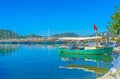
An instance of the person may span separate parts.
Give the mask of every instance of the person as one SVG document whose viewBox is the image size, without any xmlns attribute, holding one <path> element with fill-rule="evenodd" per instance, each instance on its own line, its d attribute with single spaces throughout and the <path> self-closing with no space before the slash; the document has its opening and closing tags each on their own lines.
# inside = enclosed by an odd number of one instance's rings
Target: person
<svg viewBox="0 0 120 79">
<path fill-rule="evenodd" d="M 103 42 L 99 42 L 99 47 L 103 47 L 103 45 L 104 47 Z"/>
<path fill-rule="evenodd" d="M 72 43 L 69 48 L 71 50 L 73 50 L 75 47 L 74 43 Z"/>
</svg>

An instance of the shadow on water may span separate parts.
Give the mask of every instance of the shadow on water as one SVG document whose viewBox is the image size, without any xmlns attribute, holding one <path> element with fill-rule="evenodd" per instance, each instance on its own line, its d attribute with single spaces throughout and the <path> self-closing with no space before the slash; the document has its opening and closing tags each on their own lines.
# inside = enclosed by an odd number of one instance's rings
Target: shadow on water
<svg viewBox="0 0 120 79">
<path fill-rule="evenodd" d="M 0 44 L 0 56 L 3 56 L 11 54 L 19 49 L 20 45 L 12 44 Z"/>
<path fill-rule="evenodd" d="M 96 76 L 97 77 L 98 77 L 105 74 L 106 73 L 107 73 L 112 66 L 112 63 L 114 59 L 113 58 L 111 55 L 88 55 L 74 54 L 69 54 L 59 53 L 59 57 L 60 57 L 62 62 L 64 63 L 60 64 L 59 68 L 72 69 L 80 69 L 86 72 L 91 72 L 95 74 Z"/>
</svg>

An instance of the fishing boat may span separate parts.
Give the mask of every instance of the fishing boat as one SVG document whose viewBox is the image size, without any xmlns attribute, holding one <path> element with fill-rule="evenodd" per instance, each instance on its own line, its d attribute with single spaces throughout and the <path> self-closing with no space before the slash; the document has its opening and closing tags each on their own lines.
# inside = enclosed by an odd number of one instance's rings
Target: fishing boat
<svg viewBox="0 0 120 79">
<path fill-rule="evenodd" d="M 84 41 L 82 42 L 90 40 L 94 40 L 96 44 L 96 46 L 91 46 L 93 47 L 84 45 L 84 47 L 82 47 L 82 48 L 78 46 L 76 49 L 75 45 L 76 44 L 72 45 L 72 49 L 71 46 L 69 46 L 66 48 L 60 47 L 58 48 L 58 52 L 67 53 L 77 53 L 87 55 L 93 55 L 93 54 L 97 55 L 106 54 L 110 55 L 112 53 L 113 47 L 107 46 L 103 45 L 105 46 L 99 46 L 99 41 L 103 40 L 102 39 L 102 37 L 99 37 L 97 32 L 97 28 L 95 24 L 94 27 L 95 32 L 96 30 L 96 36 L 94 37 L 80 37 L 76 38 L 72 37 L 66 37 L 60 38 L 58 39 L 62 41 L 73 42 L 77 42 Z"/>
<path fill-rule="evenodd" d="M 58 48 L 58 52 L 67 53 L 77 53 L 87 55 L 94 55 L 92 54 L 97 55 L 105 54 L 110 55 L 112 53 L 113 47 L 107 46 L 100 47 L 96 46 L 91 47 L 89 46 L 84 46 L 84 48 L 79 48 L 79 46 L 76 50 L 76 48 L 72 49 L 68 47 L 69 48 L 64 48 L 60 47 Z M 59 40 L 64 40 L 69 41 L 67 40 L 71 41 L 69 40 L 76 41 L 87 40 L 91 40 L 102 39 L 102 37 L 83 37 L 81 38 L 59 38 Z"/>
<path fill-rule="evenodd" d="M 102 48 L 90 49 L 84 50 L 76 49 L 72 50 L 70 49 L 58 48 L 58 52 L 69 54 L 67 53 L 74 53 L 78 54 L 76 53 L 87 55 L 110 55 L 112 53 L 113 47 L 100 47 Z"/>
</svg>

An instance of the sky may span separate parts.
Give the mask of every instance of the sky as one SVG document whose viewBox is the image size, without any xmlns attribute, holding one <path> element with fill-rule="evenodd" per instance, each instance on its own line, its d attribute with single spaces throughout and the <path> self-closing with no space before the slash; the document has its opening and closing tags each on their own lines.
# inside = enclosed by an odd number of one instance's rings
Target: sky
<svg viewBox="0 0 120 79">
<path fill-rule="evenodd" d="M 0 29 L 6 29 L 14 31 L 22 35 L 32 34 L 43 35 L 47 36 L 48 34 L 48 29 L 49 31 L 49 35 L 58 34 L 68 32 L 72 32 L 76 33 L 80 35 L 88 35 L 94 33 L 93 25 L 96 24 L 99 32 L 107 31 L 106 26 L 108 26 L 108 21 L 112 20 L 110 18 L 110 16 L 114 13 L 115 7 L 116 6 L 120 6 L 120 0 L 0 0 Z"/>
</svg>

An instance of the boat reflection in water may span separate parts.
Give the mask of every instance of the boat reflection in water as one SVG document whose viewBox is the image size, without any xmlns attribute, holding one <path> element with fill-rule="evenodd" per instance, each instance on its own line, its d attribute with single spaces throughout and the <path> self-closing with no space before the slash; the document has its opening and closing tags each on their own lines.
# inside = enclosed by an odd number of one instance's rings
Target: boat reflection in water
<svg viewBox="0 0 120 79">
<path fill-rule="evenodd" d="M 86 72 L 91 72 L 95 74 L 97 78 L 98 77 L 101 76 L 108 72 L 111 67 L 112 67 L 112 63 L 111 62 L 113 61 L 113 57 L 109 55 L 88 55 L 74 54 L 69 54 L 59 53 L 59 57 L 61 57 L 62 64 L 59 65 L 59 68 L 72 69 L 78 69 L 82 70 Z"/>
<path fill-rule="evenodd" d="M 16 51 L 17 50 L 19 50 L 17 49 L 21 46 L 20 45 L 14 44 L 0 44 L 0 56 L 4 56 L 12 53 Z"/>
</svg>

